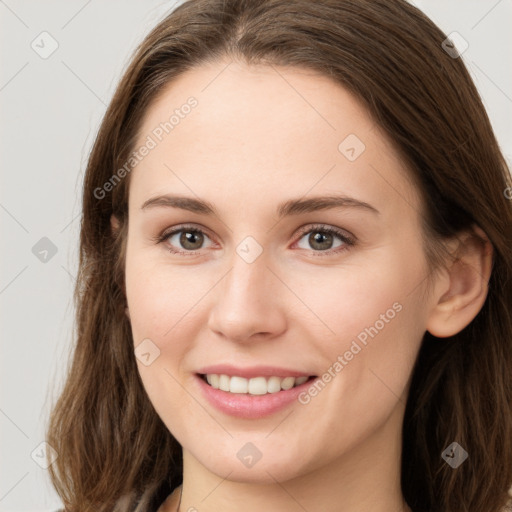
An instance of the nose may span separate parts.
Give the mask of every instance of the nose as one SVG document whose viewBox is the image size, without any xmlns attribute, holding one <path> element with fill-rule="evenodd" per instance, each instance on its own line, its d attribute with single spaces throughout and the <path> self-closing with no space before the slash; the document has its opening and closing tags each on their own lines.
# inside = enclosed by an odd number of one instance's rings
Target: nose
<svg viewBox="0 0 512 512">
<path fill-rule="evenodd" d="M 270 339 L 280 336 L 286 330 L 287 322 L 285 311 L 286 293 L 286 287 L 269 267 L 267 260 L 263 254 L 254 261 L 249 263 L 235 253 L 231 269 L 216 287 L 212 299 L 214 303 L 209 315 L 208 327 L 219 336 L 237 342 L 248 342 L 257 339 Z"/>
</svg>

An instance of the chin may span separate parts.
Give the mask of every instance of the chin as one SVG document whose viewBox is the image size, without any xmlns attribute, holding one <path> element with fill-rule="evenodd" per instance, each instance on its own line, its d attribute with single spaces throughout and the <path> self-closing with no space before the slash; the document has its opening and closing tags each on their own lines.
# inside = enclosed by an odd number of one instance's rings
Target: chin
<svg viewBox="0 0 512 512">
<path fill-rule="evenodd" d="M 303 466 L 297 467 L 297 460 L 300 460 L 300 456 L 291 454 L 287 461 L 284 456 L 279 456 L 279 460 L 275 460 L 275 458 L 264 460 L 264 455 L 251 467 L 246 467 L 235 455 L 234 459 L 224 457 L 220 460 L 199 460 L 208 470 L 221 478 L 226 478 L 230 481 L 241 483 L 260 484 L 275 484 L 277 479 L 280 483 L 302 475 L 308 472 Z"/>
</svg>

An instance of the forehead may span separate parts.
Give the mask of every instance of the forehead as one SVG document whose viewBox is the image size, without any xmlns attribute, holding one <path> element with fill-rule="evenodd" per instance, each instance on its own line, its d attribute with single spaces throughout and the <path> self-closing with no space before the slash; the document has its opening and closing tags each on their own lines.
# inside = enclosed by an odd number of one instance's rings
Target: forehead
<svg viewBox="0 0 512 512">
<path fill-rule="evenodd" d="M 140 127 L 135 150 L 151 140 L 151 149 L 132 171 L 129 200 L 140 204 L 151 195 L 173 191 L 207 197 L 213 202 L 232 190 L 249 199 L 264 198 L 269 201 L 312 193 L 335 192 L 364 197 L 383 207 L 391 199 L 400 208 L 410 211 L 410 206 L 418 203 L 419 197 L 408 177 L 408 171 L 385 134 L 351 93 L 329 78 L 307 69 L 266 65 L 250 65 L 225 60 L 198 66 L 182 74 L 164 88 L 147 110 Z"/>
</svg>

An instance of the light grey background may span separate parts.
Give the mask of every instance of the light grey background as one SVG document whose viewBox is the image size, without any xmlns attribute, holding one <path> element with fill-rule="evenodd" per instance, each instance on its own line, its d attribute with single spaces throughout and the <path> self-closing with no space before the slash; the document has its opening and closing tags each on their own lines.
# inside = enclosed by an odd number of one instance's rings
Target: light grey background
<svg viewBox="0 0 512 512">
<path fill-rule="evenodd" d="M 1 151 L 0 220 L 2 247 L 0 259 L 1 371 L 0 404 L 0 511 L 31 511 L 54 510 L 62 505 L 51 485 L 46 470 L 37 465 L 30 454 L 40 455 L 52 395 L 59 392 L 68 360 L 73 318 L 72 290 L 76 272 L 82 180 L 88 154 L 101 118 L 132 52 L 143 37 L 177 2 L 120 0 L 0 1 L 0 50 L 2 58 L 0 76 L 0 141 Z M 512 0 L 415 0 L 415 4 L 426 12 L 447 34 L 457 30 L 470 45 L 462 55 L 477 84 L 506 157 L 512 160 Z M 35 255 L 32 248 L 45 236 L 50 240 L 58 252 Z M 52 38 L 59 46 L 48 58 L 42 58 L 31 46 L 41 53 L 51 50 Z M 39 35 L 46 30 L 52 37 Z"/>
</svg>

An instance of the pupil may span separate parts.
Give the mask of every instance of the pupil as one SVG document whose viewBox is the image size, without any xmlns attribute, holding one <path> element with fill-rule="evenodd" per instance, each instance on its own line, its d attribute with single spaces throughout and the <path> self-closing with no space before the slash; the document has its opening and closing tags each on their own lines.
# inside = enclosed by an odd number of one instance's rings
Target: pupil
<svg viewBox="0 0 512 512">
<path fill-rule="evenodd" d="M 317 233 L 311 235 L 310 238 L 310 242 L 313 242 L 320 245 L 320 248 L 324 249 L 329 248 L 330 244 L 332 240 L 332 235 L 326 233 L 324 234 L 319 232 L 315 232 Z M 321 243 L 322 239 L 324 239 L 324 243 L 323 244 Z"/>
<path fill-rule="evenodd" d="M 188 247 L 190 249 L 196 249 L 200 247 L 201 243 L 201 234 L 195 231 L 185 231 L 187 232 L 183 232 L 182 236 L 180 238 L 180 242 L 185 248 L 190 243 L 194 246 L 192 247 Z M 196 237 L 198 237 L 199 241 L 199 247 L 195 246 L 194 245 L 194 239 L 197 245 L 197 242 Z"/>
</svg>

